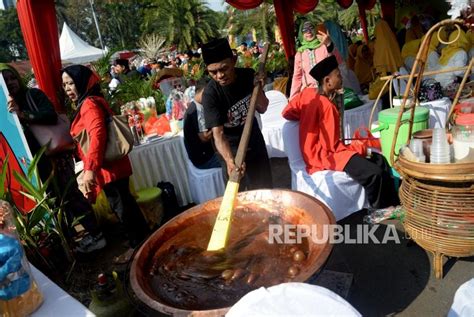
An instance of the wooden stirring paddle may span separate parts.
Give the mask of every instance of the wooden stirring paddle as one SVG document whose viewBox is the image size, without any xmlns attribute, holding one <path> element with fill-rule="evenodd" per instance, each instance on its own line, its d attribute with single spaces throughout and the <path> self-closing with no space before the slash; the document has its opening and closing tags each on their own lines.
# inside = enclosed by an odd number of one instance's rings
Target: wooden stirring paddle
<svg viewBox="0 0 474 317">
<path fill-rule="evenodd" d="M 230 224 L 236 198 L 238 192 L 240 179 L 239 174 L 240 172 L 234 169 L 230 175 L 220 207 L 212 232 L 207 251 L 215 251 L 223 249 L 226 247 L 227 242 L 230 229 Z M 246 119 L 242 135 L 236 155 L 235 160 L 236 167 L 240 169 L 244 162 L 253 123 L 258 93 L 262 89 L 262 85 L 261 81 L 257 81 L 254 86 Z M 265 44 L 263 52 L 260 57 L 259 66 L 257 77 L 263 76 L 265 72 L 265 65 L 268 53 L 269 43 Z"/>
</svg>

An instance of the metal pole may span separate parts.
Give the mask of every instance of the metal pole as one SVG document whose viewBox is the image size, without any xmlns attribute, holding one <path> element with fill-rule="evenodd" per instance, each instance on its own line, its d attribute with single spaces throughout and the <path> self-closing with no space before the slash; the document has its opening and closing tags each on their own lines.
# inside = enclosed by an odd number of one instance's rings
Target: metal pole
<svg viewBox="0 0 474 317">
<path fill-rule="evenodd" d="M 94 0 L 89 0 L 91 7 L 93 17 L 98 34 L 101 47 L 104 53 L 104 51 L 105 51 L 103 43 L 101 34 L 98 23 L 94 8 L 93 6 Z"/>
</svg>

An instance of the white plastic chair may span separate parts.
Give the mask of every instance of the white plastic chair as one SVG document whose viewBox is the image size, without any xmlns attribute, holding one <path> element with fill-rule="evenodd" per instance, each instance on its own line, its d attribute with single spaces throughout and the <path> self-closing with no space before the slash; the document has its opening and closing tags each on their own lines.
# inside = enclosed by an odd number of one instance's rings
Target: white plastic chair
<svg viewBox="0 0 474 317">
<path fill-rule="evenodd" d="M 200 169 L 196 168 L 188 157 L 186 150 L 183 151 L 186 153 L 186 158 L 187 172 L 192 200 L 197 204 L 223 196 L 225 190 L 225 186 L 222 173 L 222 168 Z M 181 138 L 181 143 L 184 149 L 184 138 Z"/>
<path fill-rule="evenodd" d="M 283 144 L 282 135 L 282 126 L 284 121 L 285 121 L 281 114 L 283 110 L 288 103 L 288 100 L 284 94 L 276 90 L 266 91 L 265 94 L 269 101 L 269 105 L 267 111 L 260 115 L 262 124 L 261 129 L 266 145 L 269 157 L 286 157 Z"/>
<path fill-rule="evenodd" d="M 326 170 L 314 173 L 310 176 L 306 171 L 306 165 L 303 159 L 299 142 L 299 121 L 285 121 L 282 130 L 284 146 L 285 151 L 288 157 L 288 161 L 291 171 L 291 183 L 292 189 L 306 193 L 324 202 L 332 211 L 337 221 L 353 213 L 369 206 L 364 188 L 344 172 Z"/>
</svg>

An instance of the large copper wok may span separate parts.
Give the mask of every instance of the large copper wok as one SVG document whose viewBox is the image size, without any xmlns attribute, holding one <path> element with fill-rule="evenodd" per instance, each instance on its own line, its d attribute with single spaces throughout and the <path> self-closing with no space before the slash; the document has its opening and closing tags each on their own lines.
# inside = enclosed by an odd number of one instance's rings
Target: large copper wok
<svg viewBox="0 0 474 317">
<path fill-rule="evenodd" d="M 150 260 L 163 243 L 178 232 L 182 224 L 198 215 L 212 213 L 217 214 L 222 198 L 218 198 L 194 207 L 188 210 L 172 219 L 151 235 L 138 251 L 135 256 L 131 265 L 130 278 L 132 289 L 140 300 L 152 309 L 163 313 L 175 315 L 185 315 L 219 316 L 223 315 L 230 307 L 217 309 L 192 311 L 172 307 L 161 301 L 151 288 L 149 273 Z M 248 202 L 256 203 L 293 224 L 305 224 L 309 225 L 316 224 L 320 227 L 324 225 L 335 224 L 335 219 L 332 213 L 323 203 L 308 195 L 295 191 L 279 190 L 258 190 L 240 193 L 237 195 L 238 204 Z M 305 265 L 298 276 L 292 280 L 296 282 L 304 282 L 320 270 L 329 256 L 332 246 L 329 242 L 321 243 L 315 243 L 309 238 L 309 254 Z"/>
</svg>

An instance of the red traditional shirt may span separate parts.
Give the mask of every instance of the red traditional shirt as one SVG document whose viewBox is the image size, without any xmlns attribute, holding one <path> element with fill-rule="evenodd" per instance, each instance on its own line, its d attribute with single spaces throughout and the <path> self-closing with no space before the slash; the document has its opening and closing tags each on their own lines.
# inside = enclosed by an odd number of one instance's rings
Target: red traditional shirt
<svg viewBox="0 0 474 317">
<path fill-rule="evenodd" d="M 365 155 L 367 149 L 362 146 L 347 146 L 340 140 L 339 133 L 340 129 L 339 125 L 340 119 L 338 111 L 335 105 L 325 96 L 319 94 L 315 88 L 308 87 L 293 98 L 282 112 L 283 117 L 288 120 L 300 121 L 299 136 L 299 141 L 308 174 L 312 174 L 317 171 L 326 170 L 342 171 L 349 160 L 353 155 L 358 154 Z"/>
</svg>

